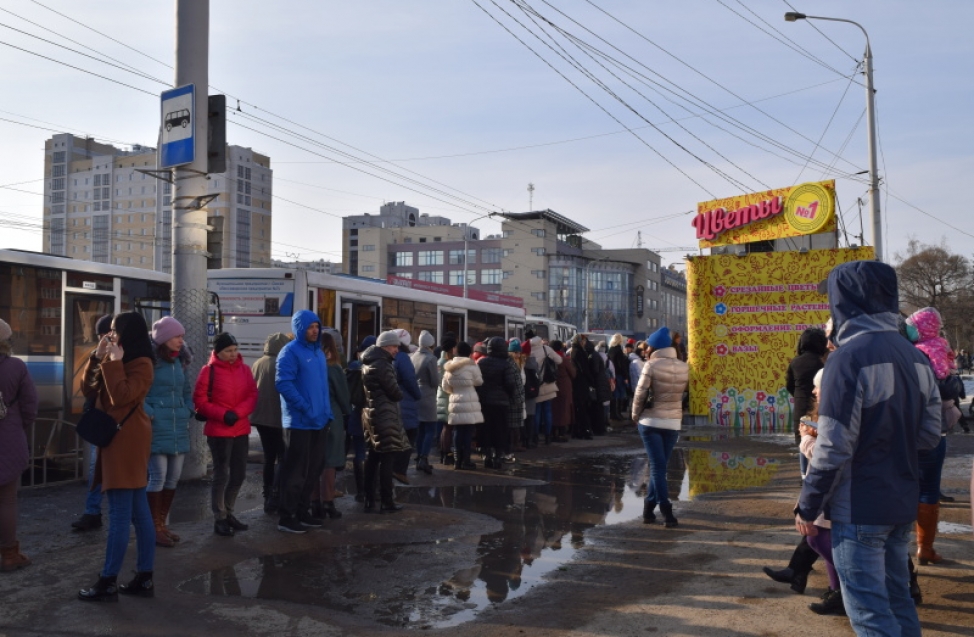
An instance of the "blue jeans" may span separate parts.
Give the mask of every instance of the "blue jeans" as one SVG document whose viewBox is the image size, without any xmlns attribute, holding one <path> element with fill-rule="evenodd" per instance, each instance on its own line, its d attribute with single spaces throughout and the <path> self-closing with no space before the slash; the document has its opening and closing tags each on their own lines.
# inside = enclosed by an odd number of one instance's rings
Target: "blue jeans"
<svg viewBox="0 0 974 637">
<path fill-rule="evenodd" d="M 544 402 L 536 403 L 534 427 L 546 436 L 550 436 L 552 425 L 552 410 L 551 405 L 552 401 L 549 400 Z"/>
<path fill-rule="evenodd" d="M 154 525 L 148 504 L 145 487 L 137 489 L 110 489 L 105 491 L 109 505 L 109 524 L 105 562 L 102 577 L 116 577 L 121 569 L 127 549 L 130 535 L 130 526 L 134 524 L 136 532 L 137 552 L 137 572 L 150 572 L 154 570 L 155 543 L 155 534 Z"/>
<path fill-rule="evenodd" d="M 434 439 L 437 429 L 438 422 L 434 421 L 429 422 L 420 422 L 416 441 L 417 457 L 427 457 L 434 445 Z"/>
<path fill-rule="evenodd" d="M 647 494 L 644 501 L 647 506 L 670 505 L 668 493 L 666 474 L 667 465 L 673 449 L 679 437 L 679 431 L 652 427 L 640 424 L 639 430 L 650 464 L 650 479 Z"/>
<path fill-rule="evenodd" d="M 939 445 L 932 449 L 918 454 L 919 483 L 920 490 L 919 503 L 924 504 L 938 504 L 939 502 L 942 470 L 946 452 L 946 437 L 941 436 Z"/>
<path fill-rule="evenodd" d="M 916 607 L 909 593 L 908 542 L 914 526 L 913 522 L 897 525 L 857 525 L 832 521 L 832 546 L 834 563 L 841 582 L 843 602 L 853 628 L 858 636 L 920 637 L 921 633 Z"/>
<path fill-rule="evenodd" d="M 93 484 L 95 467 L 98 451 L 97 445 L 91 445 L 91 452 L 89 469 L 88 474 L 88 484 L 89 490 L 86 497 L 84 514 L 101 516 L 102 491 L 100 484 Z"/>
<path fill-rule="evenodd" d="M 147 492 L 159 492 L 164 489 L 171 490 L 175 489 L 181 475 L 185 454 L 151 454 L 149 459 Z"/>
</svg>

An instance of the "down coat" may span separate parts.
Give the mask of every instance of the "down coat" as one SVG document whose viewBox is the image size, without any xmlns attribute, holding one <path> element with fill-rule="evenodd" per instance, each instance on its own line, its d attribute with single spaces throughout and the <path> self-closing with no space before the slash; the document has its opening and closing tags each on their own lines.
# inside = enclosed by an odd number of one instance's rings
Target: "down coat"
<svg viewBox="0 0 974 637">
<path fill-rule="evenodd" d="M 577 372 L 575 365 L 570 357 L 565 356 L 557 369 L 557 376 L 558 394 L 552 405 L 552 424 L 556 427 L 570 428 L 574 423 L 574 410 L 573 385 Z"/>
<path fill-rule="evenodd" d="M 421 396 L 418 402 L 418 417 L 420 422 L 437 422 L 437 393 L 440 383 L 440 375 L 438 370 L 437 361 L 431 349 L 425 347 L 412 354 L 410 358 L 414 368 Z"/>
<path fill-rule="evenodd" d="M 441 384 L 437 387 L 436 398 L 436 404 L 437 420 L 444 423 L 448 422 L 449 416 L 449 409 L 450 395 L 442 388 L 442 380 L 445 376 L 445 366 L 449 361 L 444 351 L 440 356 L 437 362 L 437 368 Z"/>
<path fill-rule="evenodd" d="M 257 387 L 249 367 L 244 364 L 242 356 L 238 356 L 232 364 L 219 359 L 216 353 L 211 353 L 210 361 L 201 370 L 197 379 L 193 399 L 197 412 L 206 417 L 204 435 L 214 437 L 235 437 L 249 434 L 251 430 L 250 417 L 256 407 L 258 394 Z M 231 427 L 224 422 L 225 414 L 232 410 L 239 418 Z M 212 391 L 210 385 L 211 367 L 213 371 L 212 378 Z"/>
<path fill-rule="evenodd" d="M 683 393 L 688 386 L 689 372 L 688 364 L 680 360 L 675 348 L 669 347 L 654 351 L 644 366 L 634 395 L 632 419 L 640 424 L 663 428 L 679 430 L 683 412 L 682 407 Z M 643 404 L 650 389 L 652 389 L 654 403 L 653 408 L 637 411 Z M 675 428 L 661 419 L 677 420 Z"/>
<path fill-rule="evenodd" d="M 536 360 L 538 367 L 539 380 L 542 380 L 543 368 L 543 363 L 546 357 L 551 359 L 556 365 L 556 367 L 562 363 L 562 357 L 551 348 L 543 344 L 541 337 L 535 335 L 530 341 L 531 352 L 530 356 Z M 539 394 L 535 401 L 537 405 L 554 399 L 558 392 L 557 382 L 547 383 L 542 382 L 540 386 Z"/>
<path fill-rule="evenodd" d="M 448 425 L 471 425 L 484 422 L 478 394 L 476 388 L 483 384 L 483 377 L 478 364 L 468 357 L 454 357 L 444 364 L 444 374 L 441 386 L 444 392 L 449 396 L 448 409 Z"/>
<path fill-rule="evenodd" d="M 482 406 L 502 406 L 506 407 L 515 400 L 519 378 L 519 371 L 515 365 L 508 356 L 506 343 L 498 337 L 491 339 L 488 355 L 478 361 L 483 379 L 483 383 L 477 390 Z"/>
<path fill-rule="evenodd" d="M 152 435 L 151 453 L 172 455 L 186 453 L 190 450 L 188 427 L 193 408 L 193 387 L 189 376 L 180 359 L 162 360 L 157 358 L 154 368 L 154 380 L 144 402 L 145 413 L 151 419 Z"/>
<path fill-rule="evenodd" d="M 25 432 L 36 420 L 38 408 L 38 399 L 36 389 L 25 363 L 19 358 L 7 356 L 0 356 L 0 393 L 7 408 L 7 414 L 0 422 L 0 485 L 4 485 L 18 478 L 27 467 L 29 463 L 28 440 Z"/>
<path fill-rule="evenodd" d="M 275 386 L 276 365 L 277 357 L 286 344 L 291 340 L 286 334 L 278 332 L 268 336 L 264 344 L 264 355 L 252 364 L 251 370 L 258 388 L 258 400 L 255 410 L 251 416 L 251 424 L 278 428 L 282 428 L 282 411 L 280 395 Z"/>
<path fill-rule="evenodd" d="M 422 394 L 417 379 L 416 371 L 409 353 L 405 352 L 400 345 L 400 351 L 394 356 L 393 365 L 403 396 L 399 406 L 402 425 L 405 430 L 417 429 L 420 421 L 419 412 L 419 404 Z"/>
<path fill-rule="evenodd" d="M 362 358 L 362 378 L 367 401 L 366 407 L 362 411 L 362 427 L 368 442 L 377 452 L 401 452 L 411 448 L 402 425 L 399 403 L 403 400 L 403 396 L 393 364 L 393 358 L 386 350 L 374 345 L 364 352 Z"/>
</svg>

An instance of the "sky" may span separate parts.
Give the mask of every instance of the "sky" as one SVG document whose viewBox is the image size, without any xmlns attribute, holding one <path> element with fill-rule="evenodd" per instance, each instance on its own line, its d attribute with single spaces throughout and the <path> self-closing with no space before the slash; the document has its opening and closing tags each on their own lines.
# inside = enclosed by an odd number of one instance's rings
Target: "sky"
<svg viewBox="0 0 974 637">
<path fill-rule="evenodd" d="M 210 0 L 210 91 L 228 94 L 228 141 L 269 155 L 274 172 L 273 257 L 341 261 L 341 216 L 376 212 L 385 201 L 404 201 L 423 212 L 469 223 L 491 212 L 551 209 L 591 229 L 587 236 L 607 248 L 660 248 L 664 263 L 677 262 L 696 241 L 690 218 L 698 202 L 835 178 L 843 231 L 841 243 L 873 244 L 868 209 L 867 148 L 862 32 L 852 24 L 827 21 L 784 22 L 785 11 L 854 20 L 868 30 L 874 57 L 881 200 L 886 260 L 894 262 L 910 240 L 940 244 L 970 258 L 974 227 L 968 220 L 965 187 L 974 173 L 974 63 L 974 3 L 964 0 L 921 3 L 903 0 L 682 0 L 371 0 L 365 3 L 330 0 Z M 70 132 L 121 145 L 155 145 L 159 123 L 158 93 L 173 81 L 175 0 L 0 0 L 0 140 L 0 248 L 41 249 L 44 141 L 56 132 Z M 496 218 L 475 221 L 485 235 L 500 232 Z"/>
</svg>

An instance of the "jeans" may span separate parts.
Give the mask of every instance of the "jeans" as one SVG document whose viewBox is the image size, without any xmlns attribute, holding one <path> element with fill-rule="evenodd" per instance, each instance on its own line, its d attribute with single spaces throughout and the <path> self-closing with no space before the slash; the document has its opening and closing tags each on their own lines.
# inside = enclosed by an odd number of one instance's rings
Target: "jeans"
<svg viewBox="0 0 974 637">
<path fill-rule="evenodd" d="M 658 504 L 662 506 L 670 504 L 668 493 L 666 474 L 667 465 L 673 449 L 679 437 L 679 431 L 652 427 L 640 424 L 638 429 L 650 462 L 650 479 L 646 496 L 644 501 L 646 505 L 654 507 Z"/>
<path fill-rule="evenodd" d="M 939 504 L 941 477 L 946 451 L 946 437 L 941 436 L 939 445 L 932 449 L 918 454 L 919 483 L 920 490 L 919 503 L 924 504 Z"/>
<path fill-rule="evenodd" d="M 543 402 L 536 403 L 535 416 L 535 427 L 546 436 L 550 436 L 552 425 L 552 415 L 551 400 Z"/>
<path fill-rule="evenodd" d="M 159 492 L 164 489 L 169 490 L 175 489 L 180 478 L 186 454 L 151 454 L 148 467 L 148 484 L 146 488 L 146 492 Z"/>
<path fill-rule="evenodd" d="M 89 469 L 88 474 L 88 482 L 89 490 L 86 497 L 84 514 L 101 516 L 102 493 L 100 484 L 93 484 L 94 475 L 98 449 L 97 445 L 91 445 L 91 452 Z"/>
<path fill-rule="evenodd" d="M 325 429 L 311 430 L 291 428 L 289 432 L 289 440 L 283 464 L 280 470 L 280 514 L 282 519 L 294 518 L 300 510 L 307 513 L 310 507 L 311 495 L 324 467 L 325 453 Z"/>
<path fill-rule="evenodd" d="M 249 447 L 249 435 L 242 435 L 234 437 L 223 437 L 207 436 L 207 442 L 213 458 L 213 480 L 211 488 L 211 508 L 217 520 L 226 519 L 228 515 L 233 513 L 237 496 L 246 476 L 246 466 Z"/>
<path fill-rule="evenodd" d="M 147 499 L 145 487 L 137 489 L 110 489 L 105 491 L 109 504 L 109 524 L 105 562 L 102 577 L 116 577 L 121 570 L 130 537 L 130 525 L 135 524 L 137 548 L 137 572 L 150 572 L 154 570 L 155 545 L 155 530 Z"/>
<path fill-rule="evenodd" d="M 834 562 L 840 578 L 844 605 L 853 628 L 858 636 L 920 637 L 921 631 L 915 604 L 909 594 L 908 545 L 913 522 L 897 525 L 856 525 L 832 521 L 832 545 Z"/>
<path fill-rule="evenodd" d="M 428 456 L 433 447 L 438 422 L 434 421 L 429 422 L 420 422 L 416 443 L 417 447 L 417 454 L 420 458 Z"/>
</svg>

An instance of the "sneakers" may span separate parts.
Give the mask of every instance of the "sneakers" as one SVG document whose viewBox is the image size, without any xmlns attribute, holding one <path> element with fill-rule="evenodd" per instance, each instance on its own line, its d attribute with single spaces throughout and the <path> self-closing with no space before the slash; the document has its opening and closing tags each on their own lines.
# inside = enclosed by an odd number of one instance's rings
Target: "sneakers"
<svg viewBox="0 0 974 637">
<path fill-rule="evenodd" d="M 315 517 L 308 512 L 303 510 L 299 510 L 296 516 L 297 521 L 301 524 L 307 527 L 320 528 L 323 524 L 323 519 Z"/>
<path fill-rule="evenodd" d="M 71 523 L 71 527 L 76 531 L 81 532 L 97 529 L 102 527 L 102 518 L 100 514 L 89 514 L 85 513 L 77 520 Z"/>
<path fill-rule="evenodd" d="M 830 588 L 822 595 L 822 601 L 809 604 L 809 609 L 820 615 L 838 615 L 842 616 L 846 615 L 840 590 L 834 590 Z"/>
<path fill-rule="evenodd" d="M 300 522 L 296 518 L 288 517 L 281 517 L 278 523 L 278 530 L 280 531 L 298 534 L 302 534 L 306 533 L 308 529 Z"/>
</svg>

